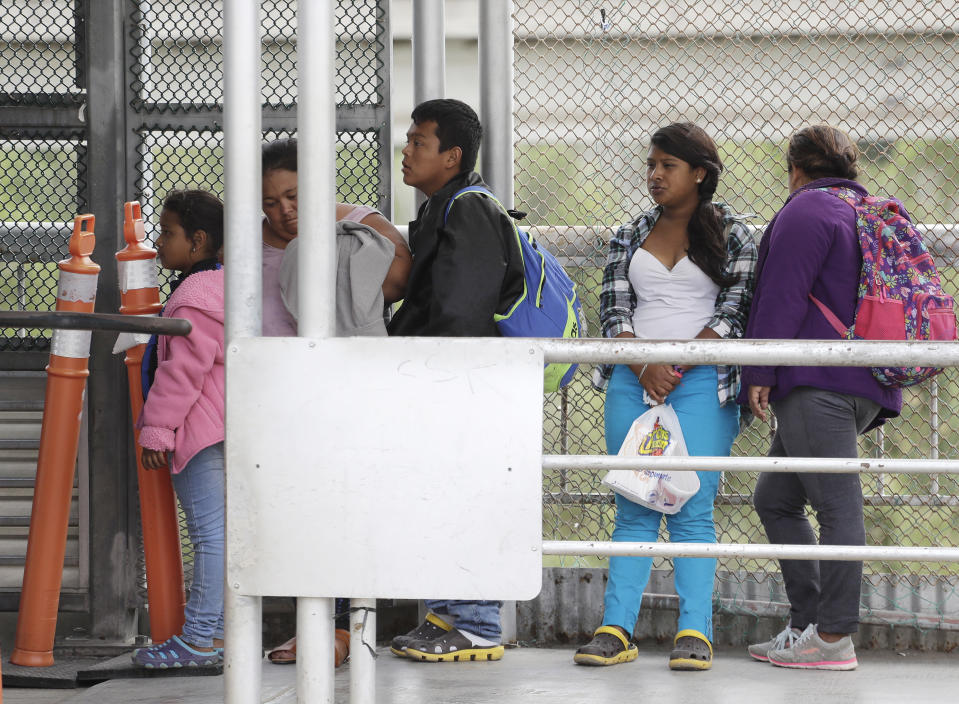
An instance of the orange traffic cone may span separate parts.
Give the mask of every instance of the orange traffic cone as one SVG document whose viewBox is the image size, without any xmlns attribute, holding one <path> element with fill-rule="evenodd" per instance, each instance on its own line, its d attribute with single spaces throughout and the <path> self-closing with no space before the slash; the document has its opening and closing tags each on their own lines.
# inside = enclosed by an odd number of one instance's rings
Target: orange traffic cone
<svg viewBox="0 0 959 704">
<path fill-rule="evenodd" d="M 151 639 L 158 643 L 180 633 L 184 622 L 184 606 L 185 602 L 181 548 L 175 496 L 169 470 L 146 470 L 141 463 L 141 449 L 138 443 L 139 430 L 134 429 L 142 531 L 146 569 Z M 145 237 L 140 203 L 126 202 L 124 208 L 124 237 L 127 245 L 116 254 L 121 294 L 120 313 L 132 315 L 157 315 L 161 309 L 154 249 L 143 244 Z M 132 417 L 135 425 L 142 411 L 143 399 L 140 370 L 146 344 L 141 342 L 126 349 L 125 362 L 127 366 Z"/>
<path fill-rule="evenodd" d="M 91 336 L 90 331 L 55 330 L 52 339 L 39 453 L 26 560 L 12 663 L 27 666 L 49 666 L 53 664 L 53 647 L 82 412 Z M 58 311 L 93 313 L 99 268 L 90 258 L 95 242 L 93 215 L 76 216 L 69 247 L 72 258 L 59 262 Z"/>
</svg>

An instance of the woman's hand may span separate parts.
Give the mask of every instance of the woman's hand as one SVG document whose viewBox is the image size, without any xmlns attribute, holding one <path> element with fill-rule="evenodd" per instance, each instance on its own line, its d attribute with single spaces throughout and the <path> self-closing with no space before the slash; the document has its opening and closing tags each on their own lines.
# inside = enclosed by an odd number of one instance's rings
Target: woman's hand
<svg viewBox="0 0 959 704">
<path fill-rule="evenodd" d="M 649 364 L 644 366 L 630 365 L 639 381 L 651 398 L 658 403 L 664 403 L 667 395 L 680 383 L 682 375 L 676 371 L 672 365 Z"/>
<path fill-rule="evenodd" d="M 757 386 L 751 385 L 748 389 L 748 398 L 750 409 L 755 416 L 763 421 L 767 420 L 766 410 L 769 404 L 769 395 L 771 388 L 770 386 Z"/>
<path fill-rule="evenodd" d="M 154 470 L 165 468 L 168 466 L 166 451 L 157 451 L 146 448 L 142 448 L 141 459 L 143 465 L 145 469 Z"/>
</svg>

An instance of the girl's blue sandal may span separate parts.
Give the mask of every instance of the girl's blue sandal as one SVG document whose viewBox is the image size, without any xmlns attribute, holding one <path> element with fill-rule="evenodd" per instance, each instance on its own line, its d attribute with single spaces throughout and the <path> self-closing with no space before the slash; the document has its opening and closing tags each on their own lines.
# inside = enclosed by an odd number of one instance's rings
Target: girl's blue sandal
<svg viewBox="0 0 959 704">
<path fill-rule="evenodd" d="M 205 652 L 197 650 L 185 642 L 178 636 L 173 636 L 165 642 L 136 650 L 132 657 L 133 663 L 149 669 L 163 669 L 189 667 L 210 667 L 219 665 L 223 654 L 217 649 Z"/>
</svg>

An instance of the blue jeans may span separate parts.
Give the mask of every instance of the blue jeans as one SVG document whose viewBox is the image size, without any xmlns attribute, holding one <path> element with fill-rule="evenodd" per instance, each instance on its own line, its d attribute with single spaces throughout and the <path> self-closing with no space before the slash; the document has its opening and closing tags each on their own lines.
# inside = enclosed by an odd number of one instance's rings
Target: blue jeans
<svg viewBox="0 0 959 704">
<path fill-rule="evenodd" d="M 173 484 L 186 520 L 189 535 L 194 551 L 193 581 L 185 611 L 185 622 L 181 636 L 185 641 L 197 647 L 211 647 L 215 638 L 223 638 L 224 579 L 225 559 L 224 547 L 225 537 L 225 498 L 224 445 L 221 441 L 198 452 L 179 473 L 172 475 Z"/>
<path fill-rule="evenodd" d="M 689 455 L 728 456 L 739 429 L 739 408 L 731 402 L 720 408 L 717 395 L 717 374 L 715 366 L 697 366 L 686 372 L 681 382 L 666 399 L 677 413 Z M 693 629 L 712 640 L 712 595 L 717 560 L 706 558 L 674 558 L 675 585 L 680 607 L 678 630 Z M 609 578 L 605 594 L 604 625 L 617 625 L 632 633 L 639 613 L 642 597 L 652 568 L 652 558 L 615 556 L 610 558 Z M 606 394 L 605 419 L 608 454 L 618 452 L 634 420 L 650 408 L 643 400 L 643 388 L 628 366 L 617 365 L 614 369 Z M 675 514 L 665 516 L 670 538 L 673 542 L 716 543 L 713 507 L 721 473 L 697 471 L 701 489 Z M 616 495 L 617 510 L 613 541 L 652 542 L 657 540 L 663 514 Z"/>
<path fill-rule="evenodd" d="M 497 601 L 430 600 L 426 600 L 425 604 L 427 608 L 445 619 L 451 620 L 455 628 L 468 631 L 483 638 L 496 642 L 501 641 L 500 609 L 503 602 Z"/>
</svg>

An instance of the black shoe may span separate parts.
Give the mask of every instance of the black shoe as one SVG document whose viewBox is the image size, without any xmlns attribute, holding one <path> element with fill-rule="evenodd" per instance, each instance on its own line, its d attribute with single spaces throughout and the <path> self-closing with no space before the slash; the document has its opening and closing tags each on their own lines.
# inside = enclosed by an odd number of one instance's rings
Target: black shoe
<svg viewBox="0 0 959 704">
<path fill-rule="evenodd" d="M 430 662 L 464 662 L 482 660 L 494 661 L 502 658 L 504 653 L 504 645 L 474 635 L 454 628 L 434 639 L 418 639 L 409 641 L 406 651 L 406 655 L 409 659 Z"/>
<path fill-rule="evenodd" d="M 593 639 L 589 643 L 578 648 L 574 656 L 574 662 L 581 665 L 600 666 L 608 666 L 633 661 L 638 657 L 638 648 L 615 626 L 601 626 L 595 631 Z"/>
<path fill-rule="evenodd" d="M 669 667 L 673 670 L 707 670 L 711 668 L 713 652 L 709 640 L 701 633 L 692 629 L 684 629 L 678 633 L 674 639 L 674 647 L 669 658 Z"/>
<path fill-rule="evenodd" d="M 391 652 L 398 657 L 407 657 L 406 650 L 411 640 L 432 640 L 441 636 L 452 629 L 452 625 L 433 613 L 429 611 L 423 623 L 404 635 L 394 637 L 391 642 Z"/>
</svg>

